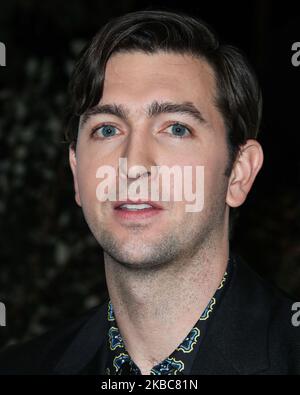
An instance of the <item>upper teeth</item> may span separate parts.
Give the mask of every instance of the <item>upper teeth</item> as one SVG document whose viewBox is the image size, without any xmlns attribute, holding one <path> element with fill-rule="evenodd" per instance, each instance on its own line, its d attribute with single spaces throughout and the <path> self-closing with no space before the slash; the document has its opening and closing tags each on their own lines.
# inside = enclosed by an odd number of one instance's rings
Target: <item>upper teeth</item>
<svg viewBox="0 0 300 395">
<path fill-rule="evenodd" d="M 140 210 L 148 208 L 152 208 L 152 206 L 147 204 L 124 204 L 120 206 L 121 209 L 136 210 Z"/>
</svg>

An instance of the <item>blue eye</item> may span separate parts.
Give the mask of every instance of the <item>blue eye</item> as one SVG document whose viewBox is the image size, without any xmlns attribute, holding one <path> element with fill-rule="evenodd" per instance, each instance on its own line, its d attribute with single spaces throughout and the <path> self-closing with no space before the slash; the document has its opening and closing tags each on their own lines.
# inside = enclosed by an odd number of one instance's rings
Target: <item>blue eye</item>
<svg viewBox="0 0 300 395">
<path fill-rule="evenodd" d="M 190 133 L 189 129 L 183 125 L 179 124 L 178 124 L 171 125 L 172 129 L 171 129 L 174 136 L 179 137 L 184 137 L 185 135 L 189 135 Z"/>
<path fill-rule="evenodd" d="M 115 127 L 111 125 L 104 125 L 98 128 L 93 132 L 100 134 L 102 135 L 100 136 L 106 138 L 115 136 L 117 134 L 116 131 L 117 131 L 116 127 Z"/>
</svg>

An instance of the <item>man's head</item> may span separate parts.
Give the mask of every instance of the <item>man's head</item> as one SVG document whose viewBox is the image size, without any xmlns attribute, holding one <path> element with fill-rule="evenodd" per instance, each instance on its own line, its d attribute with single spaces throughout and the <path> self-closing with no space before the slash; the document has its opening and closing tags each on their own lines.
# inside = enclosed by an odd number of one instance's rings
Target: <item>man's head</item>
<svg viewBox="0 0 300 395">
<path fill-rule="evenodd" d="M 92 232 L 105 251 L 117 261 L 131 267 L 153 267 L 196 254 L 202 246 L 228 240 L 229 209 L 239 207 L 245 200 L 263 161 L 261 146 L 255 140 L 259 129 L 261 113 L 261 93 L 254 74 L 244 57 L 235 48 L 219 44 L 214 32 L 202 22 L 184 15 L 157 11 L 144 11 L 125 15 L 110 22 L 102 28 L 85 51 L 76 66 L 71 83 L 72 104 L 71 109 L 72 114 L 68 138 L 72 144 L 70 150 L 70 161 L 74 177 L 77 203 L 82 206 L 86 220 Z M 109 165 L 119 171 L 118 163 L 120 157 L 128 159 L 128 167 L 141 165 L 147 168 L 147 178 L 155 177 L 150 170 L 152 166 L 203 166 L 205 170 L 204 194 L 205 208 L 199 213 L 186 213 L 185 202 L 161 202 L 162 210 L 147 219 L 129 221 L 116 210 L 112 202 L 98 202 L 96 196 L 97 183 L 96 174 L 99 167 Z M 128 175 L 128 180 L 133 183 L 136 178 Z"/>
</svg>

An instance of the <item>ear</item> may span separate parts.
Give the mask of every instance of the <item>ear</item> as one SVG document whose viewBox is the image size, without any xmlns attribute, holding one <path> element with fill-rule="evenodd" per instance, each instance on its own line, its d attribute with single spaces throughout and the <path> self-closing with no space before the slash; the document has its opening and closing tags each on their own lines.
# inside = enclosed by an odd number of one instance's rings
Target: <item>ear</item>
<svg viewBox="0 0 300 395">
<path fill-rule="evenodd" d="M 232 170 L 228 186 L 226 202 L 230 207 L 235 208 L 241 206 L 245 201 L 258 173 L 263 165 L 264 157 L 261 145 L 255 140 L 248 140 L 245 145 L 242 146 Z"/>
<path fill-rule="evenodd" d="M 73 176 L 74 185 L 75 195 L 75 200 L 77 204 L 81 207 L 81 203 L 78 185 L 77 174 L 77 166 L 76 151 L 76 147 L 75 143 L 71 143 L 69 147 L 69 161 Z"/>
</svg>

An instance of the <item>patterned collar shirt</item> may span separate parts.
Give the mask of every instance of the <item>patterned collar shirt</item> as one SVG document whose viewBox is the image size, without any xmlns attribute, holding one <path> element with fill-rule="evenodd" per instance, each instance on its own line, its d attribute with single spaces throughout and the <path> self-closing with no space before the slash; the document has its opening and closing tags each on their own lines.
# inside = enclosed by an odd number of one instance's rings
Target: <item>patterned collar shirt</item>
<svg viewBox="0 0 300 395">
<path fill-rule="evenodd" d="M 233 266 L 230 258 L 227 268 L 219 287 L 205 309 L 200 316 L 197 322 L 179 346 L 175 349 L 171 355 L 152 368 L 150 372 L 151 375 L 186 375 L 190 374 L 195 357 L 201 350 L 201 344 L 209 327 L 209 323 L 213 318 L 215 309 L 217 309 L 223 294 L 228 286 L 232 274 Z M 141 375 L 141 371 L 131 358 L 127 351 L 117 325 L 112 304 L 109 299 L 107 307 L 107 316 L 109 327 L 107 339 L 107 346 L 105 369 L 105 374 L 110 375 Z"/>
</svg>

